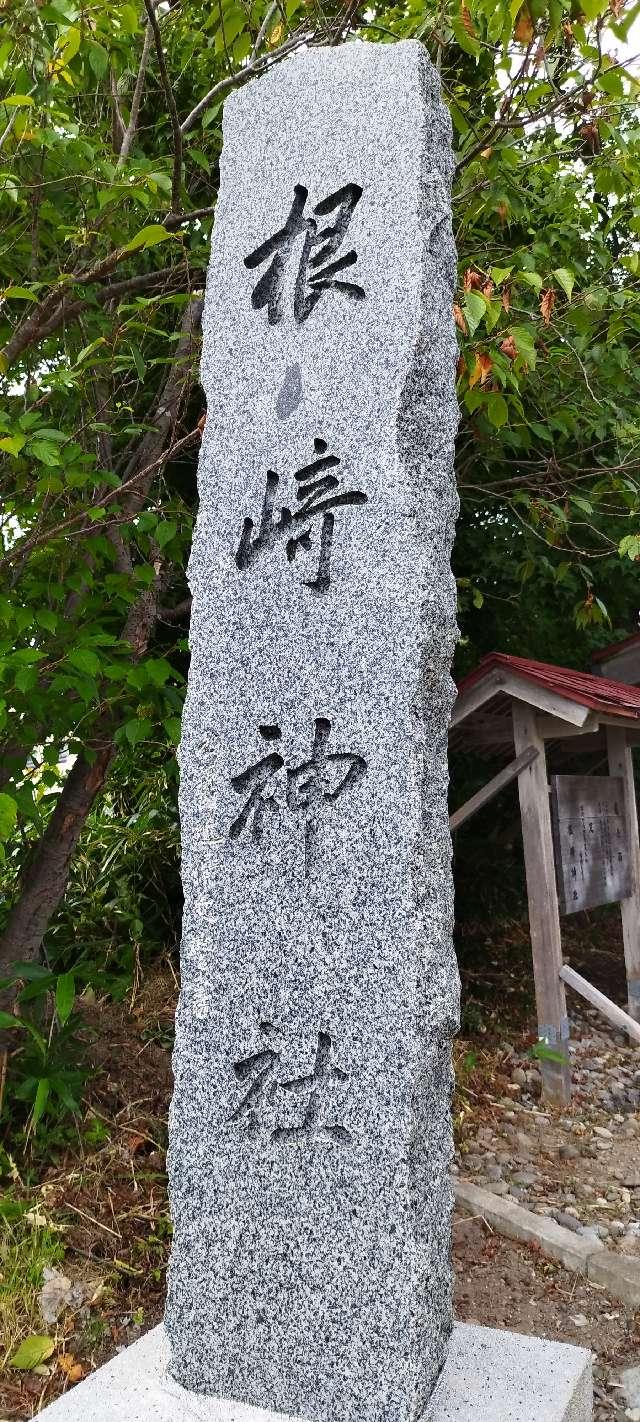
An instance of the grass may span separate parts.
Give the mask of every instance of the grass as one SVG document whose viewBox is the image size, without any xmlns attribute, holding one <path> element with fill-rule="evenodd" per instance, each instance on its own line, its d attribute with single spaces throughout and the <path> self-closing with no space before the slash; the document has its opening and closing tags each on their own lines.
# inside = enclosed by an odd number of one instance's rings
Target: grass
<svg viewBox="0 0 640 1422">
<path fill-rule="evenodd" d="M 43 1280 L 43 1269 L 60 1263 L 63 1257 L 64 1248 L 59 1235 L 47 1227 L 38 1224 L 36 1211 L 21 1212 L 17 1206 L 15 1217 L 7 1218 L 5 1212 L 13 1204 L 10 1200 L 0 1204 L 0 1370 L 7 1365 L 20 1342 L 31 1334 L 40 1334 L 44 1332 L 38 1306 L 38 1296 Z"/>
</svg>

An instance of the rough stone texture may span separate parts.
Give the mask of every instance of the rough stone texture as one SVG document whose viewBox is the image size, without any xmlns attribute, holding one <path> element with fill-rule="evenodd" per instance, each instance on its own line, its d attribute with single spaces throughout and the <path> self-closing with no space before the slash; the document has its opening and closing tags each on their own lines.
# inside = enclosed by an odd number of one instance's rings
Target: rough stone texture
<svg viewBox="0 0 640 1422">
<path fill-rule="evenodd" d="M 581 1348 L 470 1325 L 456 1325 L 447 1362 L 422 1422 L 537 1422 L 592 1422 L 592 1354 Z M 186 1392 L 166 1374 L 168 1348 L 163 1328 L 158 1326 L 39 1414 L 47 1422 L 287 1422 L 281 1416 L 240 1403 Z"/>
<path fill-rule="evenodd" d="M 200 464 L 201 504 L 191 564 L 193 653 L 181 751 L 185 916 L 170 1153 L 174 1239 L 167 1316 L 174 1378 L 184 1387 L 315 1419 L 406 1422 L 423 1409 L 445 1360 L 451 1330 L 450 1039 L 456 1023 L 458 983 L 451 943 L 452 895 L 447 807 L 446 733 L 453 690 L 449 673 L 455 634 L 450 552 L 456 508 L 453 475 L 455 341 L 451 313 L 454 260 L 449 214 L 450 128 L 435 74 L 419 43 L 309 49 L 245 88 L 226 103 L 221 187 L 206 296 L 203 371 L 209 409 Z M 339 486 L 322 486 L 304 467 L 326 455 Z M 290 218 L 288 245 L 260 254 L 260 247 Z M 343 236 L 320 240 L 338 222 Z M 325 272 L 352 251 L 350 265 Z"/>
</svg>

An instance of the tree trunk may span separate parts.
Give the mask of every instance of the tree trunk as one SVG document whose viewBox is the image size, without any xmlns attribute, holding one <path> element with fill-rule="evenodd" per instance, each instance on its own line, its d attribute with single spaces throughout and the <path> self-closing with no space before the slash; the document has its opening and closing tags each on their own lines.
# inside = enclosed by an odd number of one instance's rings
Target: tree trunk
<svg viewBox="0 0 640 1422">
<path fill-rule="evenodd" d="M 20 892 L 0 939 L 0 978 L 10 976 L 13 962 L 33 960 L 38 957 L 45 931 L 66 890 L 71 860 L 87 817 L 105 782 L 117 749 L 114 741 L 115 727 L 110 710 L 97 720 L 88 744 L 94 756 L 91 762 L 81 753 L 67 777 L 48 825 L 23 871 Z M 129 612 L 122 638 L 131 646 L 133 660 L 137 661 L 146 652 L 156 619 L 159 582 L 158 576 L 154 585 L 145 591 Z M 15 988 L 0 990 L 0 1011 L 11 1011 L 15 998 Z M 0 1032 L 0 1054 L 8 1048 L 8 1033 Z"/>
<path fill-rule="evenodd" d="M 15 960 L 30 961 L 38 956 L 45 931 L 66 887 L 71 859 L 88 814 L 103 785 L 115 754 L 115 747 L 111 733 L 107 734 L 97 748 L 95 758 L 91 764 L 81 754 L 69 772 L 52 816 L 31 860 L 25 866 L 22 891 L 10 914 L 6 927 L 0 938 L 0 977 L 7 977 Z"/>
</svg>

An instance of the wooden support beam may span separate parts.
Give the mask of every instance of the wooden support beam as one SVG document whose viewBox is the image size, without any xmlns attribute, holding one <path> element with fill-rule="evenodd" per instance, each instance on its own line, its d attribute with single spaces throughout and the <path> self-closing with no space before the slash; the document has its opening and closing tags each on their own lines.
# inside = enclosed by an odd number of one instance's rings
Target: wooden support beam
<svg viewBox="0 0 640 1422">
<path fill-rule="evenodd" d="M 499 693 L 506 695 L 578 727 L 582 726 L 590 714 L 589 708 L 575 702 L 546 687 L 520 676 L 505 668 L 495 668 L 484 678 L 458 697 L 453 707 L 450 724 L 452 728 L 474 713 Z"/>
<path fill-rule="evenodd" d="M 561 740 L 581 736 L 589 736 L 597 733 L 599 729 L 598 718 L 594 715 L 589 715 L 586 720 L 580 727 L 559 718 L 540 714 L 537 719 L 539 730 L 544 739 Z"/>
<path fill-rule="evenodd" d="M 551 1103 L 564 1106 L 570 1099 L 571 1089 L 568 1044 L 569 1031 L 564 986 L 560 976 L 562 965 L 561 937 L 544 743 L 536 723 L 535 709 L 519 702 L 513 705 L 514 748 L 518 755 L 531 746 L 538 750 L 538 755 L 518 778 L 532 948 L 539 1038 L 562 1056 L 562 1061 L 540 1060 L 544 1096 Z"/>
<path fill-rule="evenodd" d="M 563 965 L 560 971 L 560 976 L 563 982 L 570 986 L 598 1010 L 615 1026 L 628 1033 L 632 1041 L 640 1044 L 640 1024 L 636 1021 L 626 1012 L 615 1004 L 604 994 L 593 986 L 577 972 L 567 965 Z"/>
<path fill-rule="evenodd" d="M 632 752 L 628 742 L 628 731 L 609 726 L 606 733 L 610 775 L 622 777 L 624 782 L 625 807 L 633 889 L 631 895 L 620 902 L 628 996 L 628 1014 L 635 1022 L 640 1022 L 640 847 Z"/>
<path fill-rule="evenodd" d="M 538 755 L 537 748 L 529 746 L 514 760 L 507 765 L 450 816 L 449 825 L 451 832 L 455 831 L 468 819 L 486 804 L 535 760 Z"/>
</svg>

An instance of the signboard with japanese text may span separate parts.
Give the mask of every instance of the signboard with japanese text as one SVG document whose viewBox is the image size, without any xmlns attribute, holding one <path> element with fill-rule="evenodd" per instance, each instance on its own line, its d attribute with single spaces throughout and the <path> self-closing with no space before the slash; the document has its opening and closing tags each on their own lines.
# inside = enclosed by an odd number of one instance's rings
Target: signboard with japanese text
<svg viewBox="0 0 640 1422">
<path fill-rule="evenodd" d="M 618 902 L 632 893 L 632 876 L 625 807 L 623 778 L 607 776 L 553 775 L 551 779 L 551 801 L 557 883 L 561 912 L 568 914 L 607 903 Z"/>
</svg>

